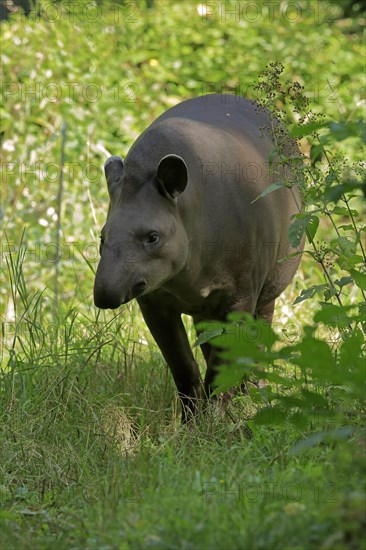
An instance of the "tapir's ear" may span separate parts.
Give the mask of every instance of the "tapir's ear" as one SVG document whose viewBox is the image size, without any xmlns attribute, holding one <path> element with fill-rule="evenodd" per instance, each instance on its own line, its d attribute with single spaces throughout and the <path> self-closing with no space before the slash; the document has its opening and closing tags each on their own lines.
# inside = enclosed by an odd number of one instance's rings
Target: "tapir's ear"
<svg viewBox="0 0 366 550">
<path fill-rule="evenodd" d="M 123 162 L 120 156 L 111 156 L 106 160 L 104 167 L 107 183 L 109 193 L 111 201 L 114 201 L 118 192 L 120 191 L 121 184 L 121 180 L 123 169 Z"/>
<path fill-rule="evenodd" d="M 188 174 L 186 165 L 183 159 L 176 155 L 172 154 L 164 157 L 160 162 L 158 168 L 156 177 L 158 182 L 159 187 L 162 193 L 168 197 L 175 198 L 185 190 L 188 178 Z"/>
</svg>

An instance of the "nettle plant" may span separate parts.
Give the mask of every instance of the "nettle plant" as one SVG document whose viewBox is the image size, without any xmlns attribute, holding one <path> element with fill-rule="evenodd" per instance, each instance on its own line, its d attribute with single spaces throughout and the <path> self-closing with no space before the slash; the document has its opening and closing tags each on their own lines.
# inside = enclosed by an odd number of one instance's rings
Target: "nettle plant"
<svg viewBox="0 0 366 550">
<path fill-rule="evenodd" d="M 220 348 L 224 364 L 216 378 L 217 393 L 242 384 L 245 379 L 262 379 L 267 383 L 260 388 L 256 384 L 249 388 L 249 395 L 259 408 L 250 422 L 251 426 L 291 423 L 300 429 L 321 427 L 320 437 L 343 437 L 353 431 L 352 422 L 361 419 L 365 392 L 364 380 L 366 315 L 365 293 L 366 289 L 365 247 L 362 241 L 366 228 L 360 211 L 366 194 L 365 181 L 365 165 L 360 162 L 349 162 L 339 144 L 350 137 L 363 147 L 362 137 L 363 125 L 359 122 L 325 120 L 324 116 L 314 112 L 302 86 L 298 83 L 283 79 L 283 64 L 272 62 L 260 76 L 256 87 L 258 104 L 272 113 L 278 123 L 271 128 L 275 145 L 269 159 L 269 164 L 280 163 L 285 166 L 290 166 L 295 178 L 272 183 L 256 200 L 284 186 L 291 188 L 295 183 L 301 187 L 304 205 L 294 217 L 288 236 L 293 247 L 297 248 L 305 234 L 307 243 L 303 254 L 311 257 L 310 262 L 321 267 L 322 280 L 301 291 L 294 303 L 318 299 L 318 305 L 311 324 L 302 328 L 300 338 L 289 345 L 267 324 L 243 314 L 232 314 L 224 325 L 207 325 L 196 344 L 208 340 Z M 294 143 L 305 138 L 309 147 L 308 155 L 296 153 L 290 158 L 284 153 L 289 137 L 286 128 L 290 128 L 290 136 Z"/>
</svg>

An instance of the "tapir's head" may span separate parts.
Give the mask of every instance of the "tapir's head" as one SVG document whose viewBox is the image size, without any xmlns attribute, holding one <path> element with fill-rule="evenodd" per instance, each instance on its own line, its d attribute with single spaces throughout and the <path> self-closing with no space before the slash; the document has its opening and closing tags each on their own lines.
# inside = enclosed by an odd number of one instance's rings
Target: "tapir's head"
<svg viewBox="0 0 366 550">
<path fill-rule="evenodd" d="M 157 289 L 179 272 L 185 265 L 188 253 L 188 239 L 177 208 L 177 196 L 184 191 L 187 184 L 187 169 L 183 159 L 175 155 L 169 155 L 161 159 L 156 168 L 155 173 L 151 173 L 144 182 L 132 182 L 127 180 L 131 177 L 125 173 L 121 157 L 110 157 L 105 164 L 105 171 L 110 199 L 110 207 L 107 221 L 101 233 L 100 262 L 97 269 L 94 287 L 94 302 L 97 307 L 114 309 L 136 297 L 144 295 Z"/>
</svg>

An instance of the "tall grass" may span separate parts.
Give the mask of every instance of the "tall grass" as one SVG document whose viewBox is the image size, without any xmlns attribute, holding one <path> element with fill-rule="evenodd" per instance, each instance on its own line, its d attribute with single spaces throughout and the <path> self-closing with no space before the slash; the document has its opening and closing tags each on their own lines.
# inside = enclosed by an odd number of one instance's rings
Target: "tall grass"
<svg viewBox="0 0 366 550">
<path fill-rule="evenodd" d="M 264 548 L 328 548 L 335 540 L 338 548 L 360 548 L 363 510 L 362 483 L 362 448 L 358 437 L 353 452 L 344 440 L 331 446 L 313 447 L 294 457 L 289 454 L 299 435 L 290 426 L 271 428 L 258 426 L 252 438 L 246 424 L 257 408 L 255 403 L 237 398 L 231 406 L 238 421 L 234 424 L 230 415 L 218 415 L 214 407 L 187 429 L 180 426 L 175 387 L 156 347 L 146 343 L 136 330 L 140 322 L 133 309 L 128 313 L 134 332 L 128 332 L 121 313 L 104 320 L 101 312 L 92 317 L 59 303 L 58 316 L 54 318 L 53 301 L 49 291 L 29 293 L 23 273 L 27 239 L 24 232 L 17 254 L 8 255 L 5 273 L 11 292 L 11 318 L 3 331 L 3 367 L 1 371 L 1 541 L 4 548 L 96 548 Z"/>
<path fill-rule="evenodd" d="M 116 313 L 97 312 L 91 302 L 98 234 L 107 210 L 107 193 L 100 169 L 96 178 L 87 169 L 102 166 L 106 152 L 124 155 L 147 124 L 172 104 L 207 90 L 252 95 L 255 79 L 268 60 L 286 60 L 286 72 L 305 84 L 316 109 L 334 119 L 345 110 L 357 118 L 362 110 L 362 44 L 354 22 L 333 18 L 330 4 L 317 3 L 317 12 L 309 3 L 300 2 L 302 18 L 296 23 L 275 5 L 273 20 L 268 2 L 257 2 L 263 16 L 254 22 L 249 8 L 247 20 L 219 13 L 206 19 L 198 14 L 196 2 L 154 1 L 155 10 L 144 11 L 144 3 L 138 3 L 137 21 L 127 17 L 132 4 L 122 2 L 119 20 L 104 2 L 101 17 L 92 22 L 86 19 L 81 1 L 72 20 L 66 7 L 60 20 L 43 20 L 35 10 L 27 20 L 17 15 L 3 25 L 2 71 L 7 93 L 1 109 L 2 156 L 8 170 L 3 193 L 4 218 L 8 239 L 2 238 L 4 261 L 1 266 L 2 342 L 0 380 L 0 542 L 3 549 L 210 549 L 364 549 L 364 445 L 358 428 L 350 439 L 324 440 L 294 452 L 302 431 L 289 424 L 247 428 L 259 405 L 253 398 L 239 396 L 230 403 L 229 414 L 220 414 L 214 407 L 187 428 L 180 427 L 178 402 L 172 378 L 134 303 Z M 274 326 L 283 334 L 310 321 L 319 304 L 314 300 L 290 307 L 301 290 L 322 281 L 319 266 L 307 261 L 291 287 L 277 302 Z M 350 407 L 346 411 L 355 426 L 361 423 L 362 410 Z M 346 140 L 344 146 L 351 159 L 361 159 L 360 150 Z M 88 85 L 103 92 L 99 101 L 92 101 L 87 94 Z M 237 2 L 216 3 L 220 9 L 236 9 Z M 25 91 L 34 90 L 35 73 L 41 92 L 24 96 Z M 68 124 L 67 141 L 62 145 L 62 122 Z M 54 86 L 63 93 L 60 100 L 52 101 Z M 185 319 L 192 344 L 195 338 L 191 323 Z M 73 82 L 76 86 L 74 95 L 67 92 Z M 61 194 L 60 175 L 64 166 Z"/>
</svg>

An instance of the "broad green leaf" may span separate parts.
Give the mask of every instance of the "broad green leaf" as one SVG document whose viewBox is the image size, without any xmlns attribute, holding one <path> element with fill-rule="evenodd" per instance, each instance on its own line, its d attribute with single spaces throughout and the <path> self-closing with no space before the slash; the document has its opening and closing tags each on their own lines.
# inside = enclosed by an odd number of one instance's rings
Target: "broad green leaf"
<svg viewBox="0 0 366 550">
<path fill-rule="evenodd" d="M 300 441 L 290 448 L 289 453 L 290 457 L 291 456 L 298 454 L 298 453 L 311 448 L 315 446 L 324 441 L 329 441 L 347 439 L 353 434 L 354 428 L 350 426 L 344 426 L 333 430 L 329 430 L 318 432 Z"/>
<path fill-rule="evenodd" d="M 326 301 L 330 301 L 332 297 L 336 296 L 338 294 L 337 289 L 334 288 L 330 286 L 324 291 L 324 298 Z"/>
<path fill-rule="evenodd" d="M 365 402 L 366 389 L 365 386 L 366 381 L 365 370 L 366 360 L 364 346 L 365 337 L 363 331 L 357 327 L 351 332 L 346 334 L 338 355 L 339 359 L 339 366 L 344 376 L 343 385 L 347 387 L 350 394 L 350 398 L 358 398 Z"/>
<path fill-rule="evenodd" d="M 301 137 L 308 136 L 314 133 L 315 131 L 325 127 L 328 127 L 329 123 L 329 121 L 320 121 L 322 122 L 317 122 L 305 124 L 300 126 L 294 126 L 291 130 L 291 136 L 295 138 L 299 138 Z"/>
<path fill-rule="evenodd" d="M 266 187 L 263 192 L 254 199 L 251 203 L 252 204 L 254 203 L 261 198 L 262 198 L 276 190 L 281 188 L 288 187 L 288 183 L 284 182 L 279 182 L 277 183 L 273 183 Z"/>
<path fill-rule="evenodd" d="M 228 322 L 226 325 L 225 332 L 232 341 L 232 345 L 236 343 L 240 346 L 246 343 L 250 345 L 258 346 L 260 344 L 266 346 L 269 350 L 278 339 L 278 337 L 271 326 L 262 319 L 255 319 L 249 314 L 241 312 L 232 312 L 228 314 Z"/>
<path fill-rule="evenodd" d="M 346 257 L 350 258 L 355 254 L 357 246 L 355 242 L 350 240 L 349 238 L 342 236 L 341 236 L 337 238 L 337 242 L 341 250 Z"/>
<path fill-rule="evenodd" d="M 290 226 L 288 231 L 288 235 L 289 241 L 292 247 L 295 248 L 299 245 L 301 241 L 305 231 L 309 223 L 312 214 L 298 214 L 294 216 L 294 220 Z"/>
<path fill-rule="evenodd" d="M 257 387 L 254 386 L 249 388 L 248 393 L 250 397 L 250 398 L 253 402 L 254 403 L 261 405 L 264 403 L 264 399 L 262 390 Z"/>
<path fill-rule="evenodd" d="M 346 207 L 340 206 L 335 206 L 332 212 L 334 214 L 346 216 L 348 217 L 350 214 L 350 213 L 354 216 L 358 216 L 358 211 L 354 209 L 352 209 L 348 210 Z"/>
<path fill-rule="evenodd" d="M 300 430 L 305 430 L 308 425 L 310 421 L 310 419 L 308 415 L 303 413 L 299 410 L 298 410 L 288 415 L 287 420 L 294 426 Z"/>
<path fill-rule="evenodd" d="M 283 376 L 280 375 L 272 369 L 268 370 L 270 371 L 265 370 L 260 373 L 260 378 L 266 380 L 271 383 L 275 384 L 279 384 L 283 387 L 288 387 L 293 389 L 298 383 L 292 379 L 288 378 L 288 376 L 284 374 Z M 282 349 L 278 354 L 280 359 L 282 355 Z"/>
<path fill-rule="evenodd" d="M 268 406 L 259 410 L 253 418 L 252 422 L 257 425 L 280 425 L 285 423 L 287 418 L 287 414 L 285 410 L 281 407 L 277 406 L 272 407 Z"/>
<path fill-rule="evenodd" d="M 338 180 L 338 176 L 337 172 L 331 169 L 325 178 L 325 182 L 327 186 L 327 187 L 331 187 L 333 183 L 337 181 Z"/>
<path fill-rule="evenodd" d="M 299 344 L 292 346 L 292 356 L 289 360 L 303 369 L 312 373 L 321 381 L 327 381 L 329 378 L 329 374 L 331 371 L 333 377 L 333 369 L 335 365 L 335 359 L 329 344 L 310 335 L 306 335 Z"/>
<path fill-rule="evenodd" d="M 344 256 L 340 256 L 337 260 L 337 262 L 341 268 L 350 272 L 353 269 L 358 265 L 363 263 L 363 260 L 362 256 L 358 255 L 353 255 L 349 257 Z"/>
<path fill-rule="evenodd" d="M 342 288 L 347 285 L 352 283 L 353 281 L 352 277 L 348 276 L 345 276 L 340 279 L 338 281 L 338 279 L 334 281 L 334 284 Z"/>
<path fill-rule="evenodd" d="M 336 326 L 342 328 L 346 327 L 351 321 L 346 311 L 343 307 L 334 304 L 322 303 L 322 309 L 315 314 L 314 319 L 315 323 L 323 323 L 330 326 Z"/>
<path fill-rule="evenodd" d="M 313 297 L 316 294 L 323 291 L 329 287 L 329 285 L 327 284 L 322 284 L 320 285 L 314 285 L 306 289 L 303 289 L 300 294 L 293 303 L 293 305 L 294 305 L 308 299 Z"/>
<path fill-rule="evenodd" d="M 319 224 L 319 220 L 318 216 L 312 215 L 311 214 L 307 228 L 307 237 L 309 242 L 312 242 L 316 234 Z"/>
<path fill-rule="evenodd" d="M 335 203 L 339 201 L 345 193 L 345 189 L 343 185 L 341 185 L 337 184 L 326 189 L 324 193 L 324 197 L 325 203 L 333 202 Z"/>
<path fill-rule="evenodd" d="M 324 152 L 324 147 L 320 144 L 315 144 L 317 145 L 312 145 L 310 149 L 310 156 L 311 164 L 314 165 L 321 160 L 322 157 Z"/>
<path fill-rule="evenodd" d="M 328 401 L 324 395 L 318 392 L 310 391 L 309 389 L 303 388 L 301 391 L 303 398 L 304 402 L 308 405 L 306 406 L 327 407 L 328 405 Z"/>
<path fill-rule="evenodd" d="M 291 259 L 303 254 L 309 254 L 313 256 L 313 254 L 309 251 L 299 251 L 287 255 L 277 260 L 277 263 L 282 263 L 286 262 Z"/>
<path fill-rule="evenodd" d="M 353 225 L 351 224 L 344 224 L 346 225 L 342 225 L 338 226 L 338 229 L 342 229 L 344 231 L 353 231 L 354 229 Z"/>
<path fill-rule="evenodd" d="M 353 180 L 347 180 L 341 184 L 337 184 L 329 187 L 325 190 L 324 195 L 324 202 L 335 202 L 335 203 L 346 195 L 348 199 L 350 199 L 355 196 L 359 196 L 359 193 L 352 193 L 352 191 L 363 191 L 364 187 L 361 181 Z M 366 194 L 366 191 L 363 192 Z"/>
<path fill-rule="evenodd" d="M 290 226 L 288 233 L 289 241 L 292 247 L 296 248 L 300 243 L 302 239 L 306 230 L 309 242 L 311 242 L 315 235 L 317 231 L 319 224 L 319 220 L 318 216 L 310 213 L 303 213 L 294 215 L 294 220 Z"/>
<path fill-rule="evenodd" d="M 223 334 L 224 330 L 221 326 L 217 328 L 213 328 L 208 330 L 206 330 L 199 334 L 199 335 L 193 346 L 196 347 L 202 345 L 202 344 L 207 342 L 215 337 Z"/>
<path fill-rule="evenodd" d="M 303 404 L 303 400 L 300 395 L 296 394 L 292 395 L 285 395 L 277 394 L 278 395 L 275 395 L 276 399 L 282 403 L 282 405 L 288 409 L 301 407 Z"/>
<path fill-rule="evenodd" d="M 366 290 L 366 274 L 356 270 L 355 269 L 351 269 L 350 272 L 353 279 L 358 287 L 363 290 Z"/>
<path fill-rule="evenodd" d="M 364 121 L 349 122 L 340 122 L 329 122 L 329 128 L 333 137 L 335 137 L 337 141 L 341 141 L 348 138 L 352 137 L 356 137 L 360 138 L 364 142 L 366 142 L 365 125 Z"/>
<path fill-rule="evenodd" d="M 215 378 L 215 384 L 217 387 L 214 394 L 218 394 L 229 390 L 234 387 L 238 387 L 243 381 L 249 370 L 239 365 L 221 365 L 218 369 L 218 373 Z"/>
</svg>

